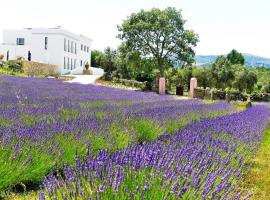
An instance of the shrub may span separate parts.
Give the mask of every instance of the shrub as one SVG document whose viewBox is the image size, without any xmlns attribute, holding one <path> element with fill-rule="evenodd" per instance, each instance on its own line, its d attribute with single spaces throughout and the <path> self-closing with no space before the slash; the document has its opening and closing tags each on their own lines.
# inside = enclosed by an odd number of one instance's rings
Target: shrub
<svg viewBox="0 0 270 200">
<path fill-rule="evenodd" d="M 145 82 L 141 82 L 134 80 L 121 79 L 115 78 L 111 81 L 114 83 L 119 83 L 125 86 L 130 87 L 138 88 L 142 90 L 147 90 L 148 86 L 146 80 Z"/>
<path fill-rule="evenodd" d="M 270 101 L 270 94 L 266 93 L 259 93 L 256 92 L 252 93 L 250 97 L 252 101 Z"/>
<path fill-rule="evenodd" d="M 14 72 L 23 72 L 22 62 L 18 60 L 17 61 L 13 61 L 11 60 L 7 62 L 7 65 L 8 69 Z"/>
</svg>

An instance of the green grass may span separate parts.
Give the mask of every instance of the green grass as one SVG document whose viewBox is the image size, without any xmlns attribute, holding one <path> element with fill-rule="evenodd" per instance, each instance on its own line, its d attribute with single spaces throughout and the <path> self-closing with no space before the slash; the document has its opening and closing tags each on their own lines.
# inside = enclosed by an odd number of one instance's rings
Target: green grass
<svg viewBox="0 0 270 200">
<path fill-rule="evenodd" d="M 250 173 L 246 176 L 240 188 L 240 190 L 247 194 L 250 192 L 254 195 L 249 199 L 258 200 L 266 200 L 270 199 L 270 126 L 269 126 L 266 131 L 262 142 L 256 155 L 252 160 L 252 165 Z"/>
<path fill-rule="evenodd" d="M 24 77 L 26 76 L 24 73 L 16 72 L 12 70 L 11 70 L 6 66 L 2 66 L 4 67 L 0 67 L 0 74 L 6 75 L 10 75 Z"/>
<path fill-rule="evenodd" d="M 247 103 L 247 102 L 233 101 L 229 103 L 233 104 L 231 105 L 235 105 L 234 106 L 237 110 L 238 111 L 240 112 L 246 109 Z"/>
</svg>

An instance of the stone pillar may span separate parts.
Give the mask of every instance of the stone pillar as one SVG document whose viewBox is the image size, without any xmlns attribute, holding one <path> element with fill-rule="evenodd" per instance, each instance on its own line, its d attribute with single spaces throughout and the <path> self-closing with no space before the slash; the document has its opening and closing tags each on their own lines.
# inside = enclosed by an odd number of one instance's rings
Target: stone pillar
<svg viewBox="0 0 270 200">
<path fill-rule="evenodd" d="M 251 98 L 249 96 L 247 100 L 246 108 L 248 108 L 252 107 L 252 105 Z"/>
<path fill-rule="evenodd" d="M 190 89 L 189 93 L 190 97 L 194 98 L 194 89 L 197 88 L 197 79 L 195 78 L 191 78 L 190 83 Z"/>
<path fill-rule="evenodd" d="M 164 95 L 165 93 L 165 86 L 166 88 L 165 84 L 166 86 L 165 82 L 165 78 L 161 77 L 159 80 L 159 93 L 160 95 Z"/>
</svg>

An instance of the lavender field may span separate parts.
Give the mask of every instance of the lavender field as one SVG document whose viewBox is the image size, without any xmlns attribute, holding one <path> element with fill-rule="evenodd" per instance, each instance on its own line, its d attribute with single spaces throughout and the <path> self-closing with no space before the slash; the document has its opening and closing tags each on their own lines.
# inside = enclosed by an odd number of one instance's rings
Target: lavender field
<svg viewBox="0 0 270 200">
<path fill-rule="evenodd" d="M 115 89 L 101 86 L 72 84 L 52 79 L 20 78 L 9 76 L 0 76 L 0 197 L 8 196 L 12 193 L 37 191 L 38 195 L 33 199 L 214 199 L 238 199 L 245 195 L 236 191 L 236 187 L 244 176 L 249 170 L 249 162 L 256 151 L 270 120 L 270 110 L 262 104 L 239 113 L 232 105 L 225 102 L 219 102 L 212 104 L 206 104 L 199 100 L 177 100 L 172 96 L 161 96 L 151 93 Z"/>
</svg>

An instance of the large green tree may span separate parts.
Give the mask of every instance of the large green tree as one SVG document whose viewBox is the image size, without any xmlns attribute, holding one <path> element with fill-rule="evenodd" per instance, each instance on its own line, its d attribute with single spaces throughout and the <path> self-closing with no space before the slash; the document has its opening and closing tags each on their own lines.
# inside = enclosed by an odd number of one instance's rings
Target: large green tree
<svg viewBox="0 0 270 200">
<path fill-rule="evenodd" d="M 106 80 L 110 80 L 112 79 L 117 68 L 116 64 L 117 52 L 118 51 L 111 49 L 113 48 L 107 47 L 104 51 L 103 55 L 102 53 L 99 61 L 100 63 L 100 67 L 104 69 L 105 74 L 105 78 Z"/>
<path fill-rule="evenodd" d="M 231 64 L 235 65 L 237 64 L 244 65 L 245 61 L 245 59 L 243 55 L 236 50 L 234 49 L 227 55 L 227 59 L 229 60 Z"/>
<path fill-rule="evenodd" d="M 101 60 L 104 55 L 101 51 L 96 50 L 92 50 L 94 51 L 91 51 L 91 66 L 93 67 L 97 67 L 97 68 L 101 66 Z"/>
<path fill-rule="evenodd" d="M 143 57 L 150 58 L 155 61 L 158 69 L 163 77 L 166 68 L 176 62 L 181 63 L 182 66 L 193 64 L 195 55 L 194 48 L 198 41 L 198 35 L 191 30 L 184 29 L 185 20 L 182 17 L 181 11 L 169 7 L 163 10 L 157 9 L 156 8 L 148 11 L 143 10 L 130 16 L 118 27 L 119 33 L 118 37 L 122 40 L 125 46 L 131 51 L 138 51 Z"/>
<path fill-rule="evenodd" d="M 221 56 L 219 56 L 213 64 L 212 63 L 211 70 L 213 78 L 215 81 L 216 88 L 221 89 L 225 89 L 225 87 L 231 87 L 232 82 L 234 79 L 234 72 L 231 66 L 230 60 L 229 62 L 226 58 L 227 57 Z"/>
<path fill-rule="evenodd" d="M 198 85 L 204 88 L 209 87 L 211 87 L 213 84 L 213 80 L 211 70 L 209 67 L 194 67 L 192 73 L 193 76 L 197 78 L 198 82 Z"/>
<path fill-rule="evenodd" d="M 247 75 L 247 88 L 250 94 L 251 93 L 252 93 L 254 87 L 258 80 L 256 73 L 252 71 L 249 71 Z"/>
</svg>

